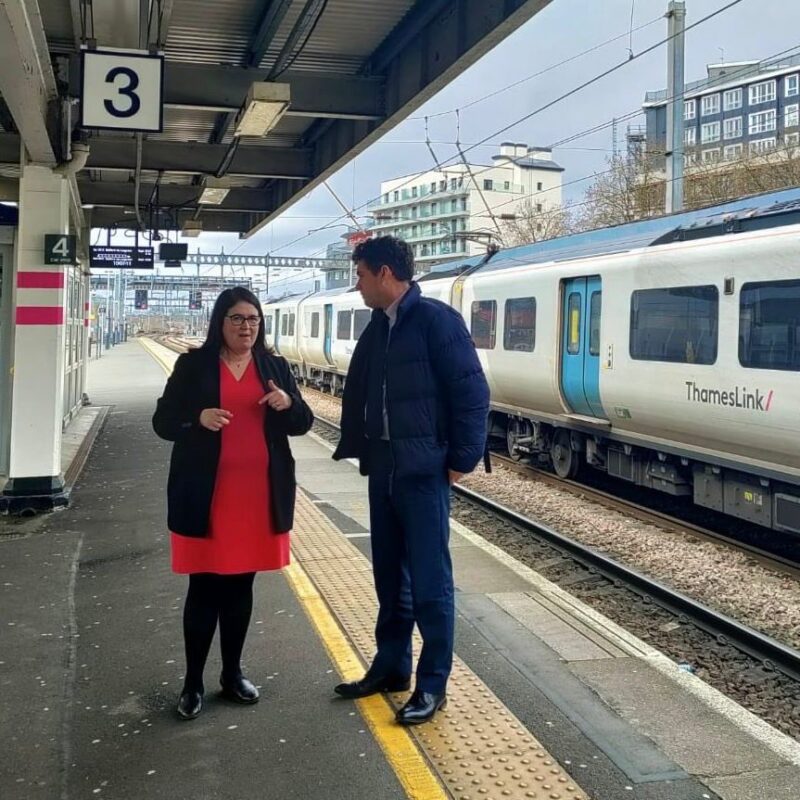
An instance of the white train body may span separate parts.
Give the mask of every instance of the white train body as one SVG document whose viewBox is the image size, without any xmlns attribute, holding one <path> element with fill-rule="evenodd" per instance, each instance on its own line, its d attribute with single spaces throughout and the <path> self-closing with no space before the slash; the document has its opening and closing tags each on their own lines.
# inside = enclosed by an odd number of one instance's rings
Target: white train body
<svg viewBox="0 0 800 800">
<path fill-rule="evenodd" d="M 470 330 L 492 391 L 492 433 L 506 436 L 511 453 L 547 454 L 560 474 L 567 476 L 586 464 L 640 485 L 694 498 L 694 502 L 780 530 L 800 532 L 800 292 L 800 224 L 693 240 L 559 262 L 527 264 L 507 257 L 456 277 L 427 276 L 419 282 L 424 294 L 447 302 L 461 311 Z M 340 291 L 287 299 L 264 307 L 266 316 L 296 314 L 295 336 L 267 337 L 302 378 L 337 389 L 345 376 L 355 342 L 352 327 L 336 326 L 341 312 L 366 312 L 358 292 Z M 320 314 L 318 336 L 311 338 L 311 313 Z M 323 345 L 327 329 L 331 333 L 327 358 Z"/>
</svg>

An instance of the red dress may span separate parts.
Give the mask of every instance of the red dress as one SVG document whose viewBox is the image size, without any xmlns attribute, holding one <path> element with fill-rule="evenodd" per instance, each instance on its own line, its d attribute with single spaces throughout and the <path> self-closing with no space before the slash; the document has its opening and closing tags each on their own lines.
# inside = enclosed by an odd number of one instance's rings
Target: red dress
<svg viewBox="0 0 800 800">
<path fill-rule="evenodd" d="M 250 363 L 238 382 L 228 367 L 220 360 L 220 400 L 222 408 L 231 412 L 233 416 L 228 425 L 221 430 L 221 449 L 210 515 L 209 535 L 201 538 L 171 534 L 173 571 L 180 574 L 203 572 L 231 574 L 280 569 L 290 563 L 289 533 L 275 534 L 269 510 L 268 471 L 269 458 L 264 432 L 264 414 L 269 412 L 266 405 L 258 405 L 258 401 L 265 393 L 254 364 Z"/>
</svg>

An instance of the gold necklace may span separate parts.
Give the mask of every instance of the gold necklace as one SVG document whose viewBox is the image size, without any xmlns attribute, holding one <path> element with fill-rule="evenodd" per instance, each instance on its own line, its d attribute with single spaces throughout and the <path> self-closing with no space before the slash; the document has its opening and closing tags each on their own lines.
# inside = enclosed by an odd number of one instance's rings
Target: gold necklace
<svg viewBox="0 0 800 800">
<path fill-rule="evenodd" d="M 251 360 L 252 356 L 249 352 L 247 355 L 238 361 L 231 358 L 225 357 L 227 356 L 221 353 L 221 357 L 230 367 L 238 368 L 246 364 Z"/>
</svg>

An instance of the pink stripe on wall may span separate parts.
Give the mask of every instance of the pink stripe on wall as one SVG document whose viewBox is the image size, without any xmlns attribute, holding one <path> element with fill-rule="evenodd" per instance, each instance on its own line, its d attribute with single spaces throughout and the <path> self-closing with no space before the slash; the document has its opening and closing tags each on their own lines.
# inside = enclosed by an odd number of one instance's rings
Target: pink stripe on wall
<svg viewBox="0 0 800 800">
<path fill-rule="evenodd" d="M 22 271 L 17 273 L 17 284 L 18 288 L 63 288 L 65 284 L 65 274 L 61 272 L 27 271 Z"/>
<path fill-rule="evenodd" d="M 16 325 L 60 325 L 64 323 L 64 309 L 59 306 L 30 306 L 16 308 Z"/>
</svg>

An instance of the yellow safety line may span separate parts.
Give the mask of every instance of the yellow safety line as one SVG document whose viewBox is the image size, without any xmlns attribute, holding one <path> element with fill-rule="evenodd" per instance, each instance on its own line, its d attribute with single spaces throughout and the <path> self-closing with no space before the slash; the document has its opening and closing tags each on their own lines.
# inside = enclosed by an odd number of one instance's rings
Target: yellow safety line
<svg viewBox="0 0 800 800">
<path fill-rule="evenodd" d="M 142 346 L 157 362 L 164 370 L 167 375 L 171 374 L 173 369 L 173 365 L 166 362 L 162 357 L 150 340 L 144 337 L 139 337 L 137 339 Z"/>
<path fill-rule="evenodd" d="M 446 800 L 449 796 L 438 781 L 429 764 L 406 729 L 396 724 L 393 719 L 394 711 L 383 695 L 374 695 L 355 702 L 392 767 L 409 800 Z M 315 628 L 342 678 L 347 681 L 357 680 L 363 676 L 364 667 L 356 652 L 350 644 L 322 598 L 302 567 L 296 561 L 283 570 L 293 590 Z"/>
</svg>

